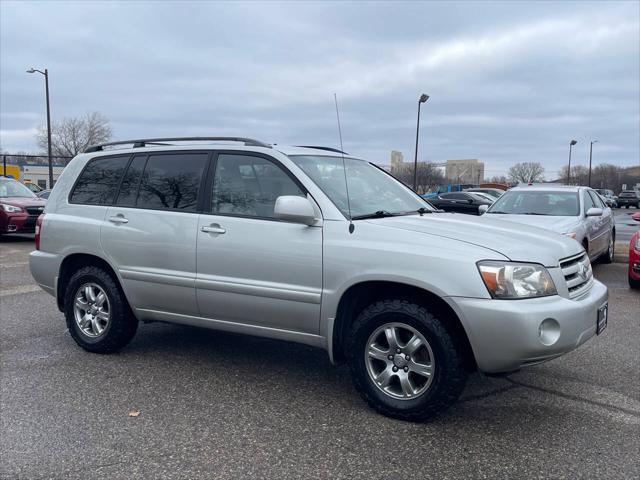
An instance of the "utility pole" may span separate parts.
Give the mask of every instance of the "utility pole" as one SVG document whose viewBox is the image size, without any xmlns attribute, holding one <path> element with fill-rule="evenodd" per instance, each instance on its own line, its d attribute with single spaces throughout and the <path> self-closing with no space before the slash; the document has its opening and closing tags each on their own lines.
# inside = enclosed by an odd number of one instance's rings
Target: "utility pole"
<svg viewBox="0 0 640 480">
<path fill-rule="evenodd" d="M 414 158 L 414 172 L 413 185 L 413 189 L 417 194 L 417 164 L 418 148 L 419 138 L 420 116 L 420 110 L 421 104 L 426 102 L 429 98 L 429 96 L 425 94 L 422 94 L 419 99 L 418 104 L 417 126 L 416 133 L 415 155 Z"/>
<path fill-rule="evenodd" d="M 589 187 L 591 187 L 591 183 L 592 165 L 592 154 L 593 144 L 599 142 L 596 140 L 590 142 L 589 162 L 588 184 Z"/>
<path fill-rule="evenodd" d="M 48 68 L 43 71 L 36 69 L 32 68 L 28 70 L 27 69 L 27 73 L 38 73 L 42 74 L 45 78 L 46 102 L 47 124 L 47 133 L 48 155 L 49 184 L 49 188 L 53 188 L 53 174 L 52 155 L 51 132 L 50 109 L 49 91 L 48 72 Z"/>
<path fill-rule="evenodd" d="M 569 160 L 568 165 L 567 180 L 567 184 L 571 185 L 571 170 L 570 172 L 571 164 L 571 160 L 572 146 L 573 146 L 578 143 L 577 142 L 576 140 L 572 140 L 570 141 Z"/>
</svg>

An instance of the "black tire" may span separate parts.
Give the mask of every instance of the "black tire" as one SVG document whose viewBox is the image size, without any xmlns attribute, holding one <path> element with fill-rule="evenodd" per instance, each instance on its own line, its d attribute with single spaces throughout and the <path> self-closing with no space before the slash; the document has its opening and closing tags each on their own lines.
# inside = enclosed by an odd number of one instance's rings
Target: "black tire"
<svg viewBox="0 0 640 480">
<path fill-rule="evenodd" d="M 614 262 L 615 256 L 615 233 L 613 230 L 611 234 L 612 242 L 611 248 L 610 250 L 608 245 L 607 251 L 603 254 L 602 255 L 601 259 L 602 263 L 606 264 L 610 264 Z"/>
<path fill-rule="evenodd" d="M 631 276 L 628 276 L 628 279 L 629 287 L 633 289 L 640 289 L 640 281 L 636 280 L 631 278 Z"/>
<path fill-rule="evenodd" d="M 99 267 L 89 266 L 80 269 L 74 273 L 67 286 L 64 299 L 64 309 L 67 326 L 71 336 L 79 346 L 88 351 L 96 353 L 110 353 L 118 351 L 129 343 L 137 331 L 138 322 L 132 313 L 127 301 L 118 285 L 111 275 Z M 89 337 L 82 331 L 75 321 L 74 310 L 75 295 L 79 288 L 86 283 L 94 283 L 100 286 L 105 293 L 109 302 L 110 312 L 109 322 L 103 333 L 96 337 Z"/>
<path fill-rule="evenodd" d="M 347 347 L 347 357 L 355 387 L 366 402 L 377 411 L 389 417 L 410 421 L 421 422 L 432 419 L 455 403 L 463 390 L 466 380 L 466 373 L 463 363 L 463 354 L 458 339 L 446 329 L 443 322 L 424 307 L 405 300 L 383 300 L 372 304 L 362 311 L 353 324 Z M 365 349 L 370 336 L 378 327 L 391 322 L 397 322 L 411 326 L 425 337 L 433 352 L 435 366 L 431 383 L 423 393 L 414 399 L 398 399 L 382 391 L 374 382 L 368 372 L 365 357 Z"/>
</svg>

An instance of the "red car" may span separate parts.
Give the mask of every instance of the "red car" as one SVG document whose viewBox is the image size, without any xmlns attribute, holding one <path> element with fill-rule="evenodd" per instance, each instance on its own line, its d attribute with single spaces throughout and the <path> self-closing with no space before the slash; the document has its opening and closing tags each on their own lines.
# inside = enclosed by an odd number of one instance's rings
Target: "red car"
<svg viewBox="0 0 640 480">
<path fill-rule="evenodd" d="M 629 248 L 629 257 L 628 280 L 630 287 L 636 289 L 640 289 L 640 229 L 631 238 Z M 640 221 L 640 211 L 632 215 L 632 217 L 635 221 Z"/>
<path fill-rule="evenodd" d="M 13 233 L 31 233 L 35 231 L 37 217 L 43 212 L 46 201 L 38 198 L 31 190 L 19 182 L 13 179 L 5 177 L 0 177 L 0 234 Z"/>
</svg>

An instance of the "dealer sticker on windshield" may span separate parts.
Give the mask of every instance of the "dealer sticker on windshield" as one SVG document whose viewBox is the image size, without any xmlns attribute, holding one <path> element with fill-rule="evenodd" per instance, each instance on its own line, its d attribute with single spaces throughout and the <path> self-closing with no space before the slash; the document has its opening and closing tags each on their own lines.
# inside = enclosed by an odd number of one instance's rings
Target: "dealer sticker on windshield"
<svg viewBox="0 0 640 480">
<path fill-rule="evenodd" d="M 608 304 L 605 304 L 598 309 L 597 320 L 597 325 L 596 334 L 599 335 L 604 331 L 607 325 L 608 319 Z"/>
</svg>

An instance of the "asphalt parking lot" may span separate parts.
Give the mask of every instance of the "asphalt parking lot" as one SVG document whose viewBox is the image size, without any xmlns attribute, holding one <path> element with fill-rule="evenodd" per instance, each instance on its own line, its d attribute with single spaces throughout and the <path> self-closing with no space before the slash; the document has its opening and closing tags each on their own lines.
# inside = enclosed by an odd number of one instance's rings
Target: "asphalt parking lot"
<svg viewBox="0 0 640 480">
<path fill-rule="evenodd" d="M 104 356 L 87 353 L 76 346 L 66 331 L 62 314 L 56 308 L 54 299 L 33 285 L 26 258 L 33 245 L 29 237 L 0 238 L 0 477 L 8 479 L 69 478 L 385 478 L 640 478 L 640 292 L 628 290 L 625 264 L 594 265 L 595 275 L 610 288 L 610 321 L 604 333 L 565 357 L 499 379 L 472 375 L 461 401 L 444 416 L 431 424 L 414 424 L 387 419 L 369 410 L 351 386 L 347 368 L 331 366 L 324 352 L 306 346 L 165 324 L 142 325 L 132 344 L 118 354 Z"/>
<path fill-rule="evenodd" d="M 628 243 L 632 235 L 639 227 L 640 223 L 632 219 L 631 215 L 640 211 L 639 209 L 632 208 L 626 209 L 613 209 L 616 229 L 616 241 L 621 242 Z"/>
</svg>

